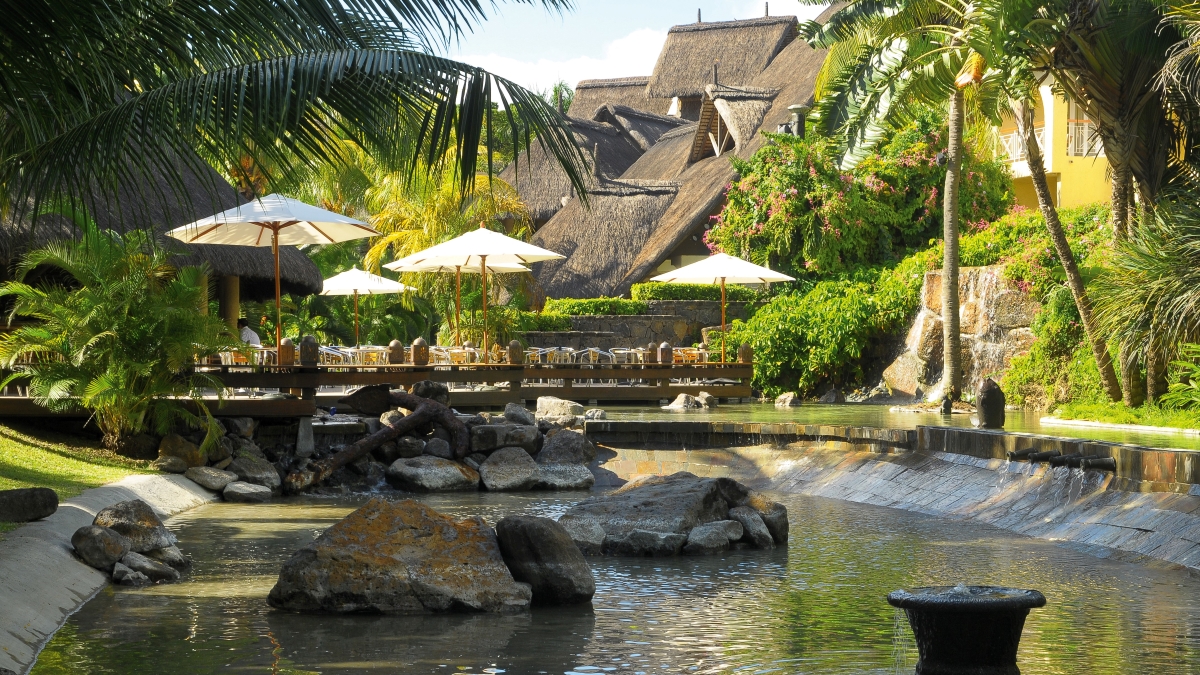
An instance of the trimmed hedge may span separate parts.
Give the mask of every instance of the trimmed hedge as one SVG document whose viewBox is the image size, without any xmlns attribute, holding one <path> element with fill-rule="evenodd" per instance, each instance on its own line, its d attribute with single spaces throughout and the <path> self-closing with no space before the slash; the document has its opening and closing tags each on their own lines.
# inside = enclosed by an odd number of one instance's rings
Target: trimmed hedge
<svg viewBox="0 0 1200 675">
<path fill-rule="evenodd" d="M 520 323 L 520 330 L 525 331 L 571 331 L 572 327 L 570 317 L 564 314 L 545 311 L 539 314 L 531 312 L 521 312 Z"/>
<path fill-rule="evenodd" d="M 633 285 L 631 289 L 632 298 L 636 301 L 665 300 L 697 300 L 720 301 L 721 297 L 720 285 L 650 282 Z M 726 301 L 753 301 L 757 294 L 754 290 L 736 284 L 726 284 Z"/>
<path fill-rule="evenodd" d="M 649 309 L 645 302 L 620 298 L 601 297 L 586 299 L 564 298 L 547 300 L 544 309 L 546 313 L 574 316 L 583 315 L 636 315 L 645 314 Z"/>
</svg>

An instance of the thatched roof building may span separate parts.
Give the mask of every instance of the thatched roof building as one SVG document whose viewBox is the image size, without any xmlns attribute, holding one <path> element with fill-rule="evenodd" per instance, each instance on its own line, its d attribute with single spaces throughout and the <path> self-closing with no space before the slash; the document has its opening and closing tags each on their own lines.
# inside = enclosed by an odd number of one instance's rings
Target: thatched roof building
<svg viewBox="0 0 1200 675">
<path fill-rule="evenodd" d="M 625 106 L 614 104 L 605 104 L 596 110 L 592 119 L 598 122 L 610 124 L 625 131 L 644 153 L 664 134 L 688 123 L 676 117 L 646 112 Z"/>
<path fill-rule="evenodd" d="M 582 80 L 577 84 L 568 115 L 577 118 L 591 119 L 598 108 L 605 105 L 612 104 L 663 115 L 667 113 L 671 105 L 671 98 L 649 99 L 646 94 L 646 87 L 650 79 L 649 76 Z"/>
<path fill-rule="evenodd" d="M 694 162 L 709 156 L 718 156 L 732 149 L 735 153 L 753 138 L 779 90 L 771 88 L 747 87 L 734 87 L 716 84 L 706 86 L 697 129 L 689 161 Z"/>
<path fill-rule="evenodd" d="M 779 16 L 737 21 L 695 23 L 672 27 L 646 88 L 646 96 L 652 99 L 679 99 L 676 106 L 679 116 L 694 121 L 699 119 L 700 107 L 706 86 L 714 82 L 714 66 L 716 66 L 716 81 L 738 85 L 748 85 L 765 70 L 782 50 L 798 36 L 798 25 L 796 16 Z"/>
</svg>

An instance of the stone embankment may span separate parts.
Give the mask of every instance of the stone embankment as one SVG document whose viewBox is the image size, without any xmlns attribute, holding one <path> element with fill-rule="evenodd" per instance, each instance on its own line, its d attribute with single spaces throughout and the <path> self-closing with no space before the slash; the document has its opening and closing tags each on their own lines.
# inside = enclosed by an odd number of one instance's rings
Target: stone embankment
<svg viewBox="0 0 1200 675">
<path fill-rule="evenodd" d="M 648 313 L 644 315 L 599 316 L 571 316 L 572 329 L 568 331 L 526 332 L 525 337 L 530 347 L 571 347 L 577 349 L 597 348 L 607 350 L 617 347 L 635 347 L 666 342 L 674 346 L 688 346 L 700 342 L 702 329 L 720 325 L 720 302 L 695 300 L 657 300 L 648 302 Z M 748 318 L 751 302 L 728 302 L 726 318 L 730 321 Z"/>
<path fill-rule="evenodd" d="M 839 499 L 988 524 L 1021 534 L 1063 543 L 1099 556 L 1184 567 L 1200 572 L 1200 453 L 1163 450 L 1081 440 L 990 431 L 933 427 L 899 430 L 825 426 L 691 423 L 689 428 L 675 435 L 661 423 L 589 422 L 588 435 L 597 445 L 601 461 L 596 470 L 603 485 L 684 470 L 705 477 L 730 477 L 758 488 Z M 1114 458 L 1117 472 L 1007 461 L 1005 453 L 1029 448 Z"/>
</svg>

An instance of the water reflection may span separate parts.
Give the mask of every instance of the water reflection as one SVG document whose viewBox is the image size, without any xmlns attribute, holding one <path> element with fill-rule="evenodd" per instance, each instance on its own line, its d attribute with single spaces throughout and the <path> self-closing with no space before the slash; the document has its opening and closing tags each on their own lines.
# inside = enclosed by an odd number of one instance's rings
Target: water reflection
<svg viewBox="0 0 1200 675">
<path fill-rule="evenodd" d="M 965 582 L 1038 588 L 1050 603 L 1029 615 L 1020 657 L 1023 673 L 1065 675 L 1200 672 L 1200 582 L 1184 573 L 1101 560 L 1042 541 L 1019 538 L 991 528 L 931 518 L 893 510 L 808 497 L 782 496 L 792 516 L 792 539 L 786 550 L 733 552 L 710 558 L 646 559 L 592 558 L 598 590 L 592 606 L 537 610 L 516 616 L 306 616 L 270 611 L 264 600 L 283 559 L 359 504 L 363 499 L 305 500 L 258 506 L 219 504 L 199 508 L 169 522 L 196 563 L 183 583 L 137 590 L 109 588 L 75 615 L 44 651 L 34 673 L 204 673 L 217 671 L 270 673 L 732 673 L 894 673 L 898 662 L 916 663 L 909 637 L 896 633 L 895 614 L 883 597 L 897 587 Z M 425 496 L 434 508 L 459 516 L 479 513 L 493 522 L 506 512 L 556 516 L 578 497 L 480 494 Z"/>
</svg>

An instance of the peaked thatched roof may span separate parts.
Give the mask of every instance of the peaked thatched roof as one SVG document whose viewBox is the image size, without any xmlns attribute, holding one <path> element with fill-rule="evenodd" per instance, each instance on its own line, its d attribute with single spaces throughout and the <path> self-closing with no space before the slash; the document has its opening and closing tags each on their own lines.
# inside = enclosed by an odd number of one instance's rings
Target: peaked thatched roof
<svg viewBox="0 0 1200 675">
<path fill-rule="evenodd" d="M 178 179 L 172 180 L 161 174 L 156 185 L 127 183 L 114 193 L 97 192 L 83 203 L 87 213 L 103 229 L 124 232 L 148 228 L 155 232 L 157 241 L 169 250 L 178 252 L 176 263 L 182 265 L 208 264 L 214 275 L 240 275 L 242 297 L 260 300 L 274 297 L 274 263 L 270 247 L 187 245 L 165 236 L 166 231 L 245 202 L 215 170 L 196 162 L 179 161 L 173 169 Z M 75 224 L 63 215 L 47 214 L 34 218 L 25 213 L 19 221 L 10 219 L 0 226 L 0 260 L 7 271 L 24 251 L 57 239 L 72 238 L 79 234 Z M 323 282 L 319 269 L 304 253 L 291 246 L 280 247 L 281 285 L 284 292 L 305 295 L 320 293 Z"/>
<path fill-rule="evenodd" d="M 552 220 L 534 235 L 532 243 L 565 255 L 566 259 L 538 263 L 533 268 L 541 290 L 549 297 L 590 297 L 614 294 L 621 280 L 655 228 L 655 224 L 674 199 L 680 185 L 667 181 L 622 180 L 618 181 L 603 181 L 589 192 L 590 208 L 585 208 L 579 199 L 570 201 Z"/>
<path fill-rule="evenodd" d="M 737 21 L 699 23 L 676 26 L 669 31 L 667 39 L 646 89 L 650 98 L 699 97 L 704 94 L 705 86 L 713 82 L 713 64 L 719 62 L 718 81 L 748 85 L 770 65 L 773 59 L 796 38 L 798 27 L 796 16 L 780 16 Z"/>
<path fill-rule="evenodd" d="M 738 151 L 754 136 L 775 96 L 779 93 L 779 89 L 752 87 L 735 87 L 711 84 L 706 86 L 706 92 L 701 110 L 698 126 L 689 160 L 694 162 L 707 156 L 722 154 L 732 148 L 734 152 Z"/>
<path fill-rule="evenodd" d="M 582 80 L 578 82 L 568 116 L 580 118 L 592 118 L 597 109 L 608 104 L 619 105 L 652 113 L 665 115 L 670 107 L 671 99 L 649 99 L 646 94 L 646 87 L 650 79 L 649 76 Z"/>
<path fill-rule="evenodd" d="M 663 134 L 689 123 L 681 118 L 640 111 L 623 105 L 606 104 L 596 110 L 593 119 L 598 122 L 608 123 L 625 131 L 644 153 L 652 147 Z"/>
<path fill-rule="evenodd" d="M 530 153 L 523 153 L 499 174 L 500 178 L 515 188 L 528 209 L 535 223 L 543 223 L 553 217 L 563 206 L 563 201 L 575 195 L 569 180 L 556 159 L 535 141 L 531 143 Z M 585 154 L 592 183 L 597 175 L 602 179 L 614 179 L 620 176 L 643 152 L 631 136 L 622 129 L 611 124 L 584 119 L 568 117 L 567 121 L 576 142 Z"/>
</svg>

